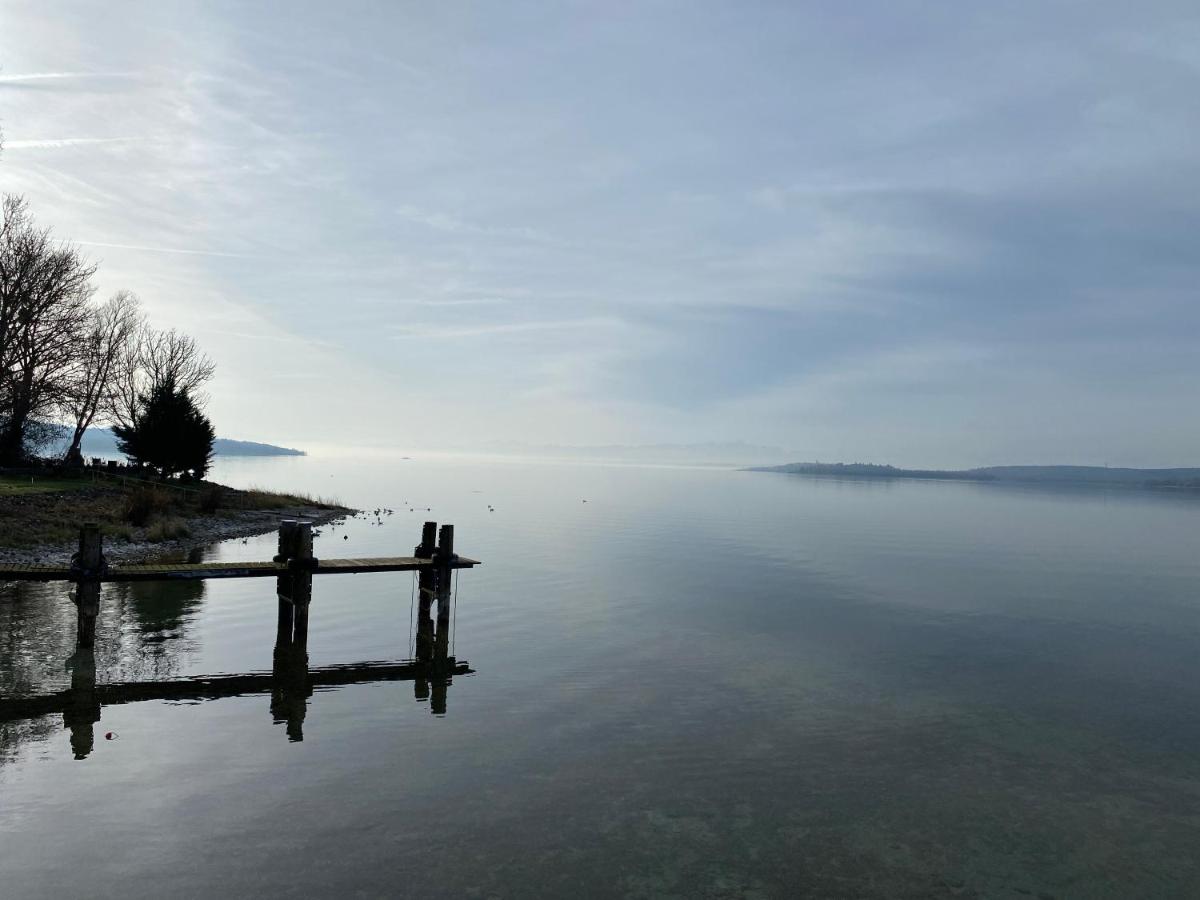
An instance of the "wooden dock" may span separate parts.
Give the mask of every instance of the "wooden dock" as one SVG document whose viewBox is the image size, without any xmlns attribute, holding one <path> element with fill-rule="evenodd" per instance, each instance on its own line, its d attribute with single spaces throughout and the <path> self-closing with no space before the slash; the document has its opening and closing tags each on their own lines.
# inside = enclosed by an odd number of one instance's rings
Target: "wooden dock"
<svg viewBox="0 0 1200 900">
<path fill-rule="evenodd" d="M 96 624 L 100 611 L 101 585 L 105 582 L 275 577 L 280 610 L 280 632 L 288 631 L 290 641 L 303 646 L 306 642 L 313 575 L 414 571 L 419 574 L 418 660 L 445 659 L 450 617 L 452 572 L 477 566 L 480 562 L 454 553 L 454 525 L 425 522 L 420 542 L 410 556 L 319 560 L 313 553 L 313 523 L 299 520 L 282 520 L 279 530 L 277 555 L 270 561 L 191 563 L 160 563 L 110 566 L 104 556 L 102 535 L 97 524 L 85 524 L 80 528 L 79 547 L 69 566 L 31 565 L 0 565 L 0 581 L 67 582 L 77 585 L 72 598 L 77 608 L 77 648 L 89 649 L 94 645 Z M 437 627 L 434 631 L 431 608 L 437 600 Z"/>
<path fill-rule="evenodd" d="M 454 553 L 454 526 L 424 522 L 421 540 L 411 556 L 319 560 L 313 554 L 312 523 L 285 519 L 280 525 L 277 555 L 270 561 L 127 565 L 108 566 L 103 554 L 102 538 L 96 524 L 81 527 L 79 549 L 69 566 L 0 566 L 0 581 L 74 582 L 72 599 L 77 609 L 76 653 L 67 663 L 72 674 L 71 689 L 22 698 L 0 698 L 0 722 L 61 712 L 77 759 L 84 759 L 94 748 L 94 727 L 105 705 L 152 700 L 195 700 L 269 693 L 275 721 L 286 722 L 289 740 L 302 740 L 307 698 L 314 690 L 364 682 L 412 680 L 417 701 L 428 700 L 433 714 L 446 714 L 446 690 L 454 675 L 472 671 L 449 653 L 453 571 L 478 566 L 480 562 Z M 205 676 L 166 681 L 99 684 L 93 648 L 102 599 L 101 583 L 109 582 L 276 577 L 272 598 L 278 601 L 272 672 Z M 419 583 L 414 660 L 394 663 L 365 663 L 308 670 L 307 644 L 313 575 L 416 571 Z M 432 609 L 436 601 L 436 628 Z"/>
<path fill-rule="evenodd" d="M 283 561 L 257 562 L 165 563 L 145 565 L 120 565 L 104 568 L 93 574 L 65 566 L 33 565 L 0 565 L 0 582 L 9 581 L 38 582 L 95 580 L 101 582 L 115 582 L 270 577 L 288 576 L 299 567 L 314 575 L 417 571 L 433 571 L 443 567 L 453 570 L 473 567 L 480 564 L 477 560 L 457 556 L 444 563 L 429 557 L 404 556 L 398 557 L 331 559 L 298 562 Z"/>
</svg>

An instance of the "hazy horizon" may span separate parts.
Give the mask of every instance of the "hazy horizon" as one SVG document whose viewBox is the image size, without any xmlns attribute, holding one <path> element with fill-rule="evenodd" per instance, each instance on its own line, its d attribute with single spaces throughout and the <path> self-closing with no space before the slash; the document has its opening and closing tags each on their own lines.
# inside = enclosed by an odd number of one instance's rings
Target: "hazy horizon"
<svg viewBox="0 0 1200 900">
<path fill-rule="evenodd" d="M 936 468 L 1051 462 L 1152 467 L 1200 464 L 1200 422 L 1191 412 L 1200 369 L 1197 235 L 1200 231 L 1200 11 L 1191 3 L 1019 3 L 990 8 L 902 3 L 729 6 L 709 3 L 460 5 L 188 2 L 158 4 L 0 1 L 0 191 L 26 194 L 36 217 L 98 259 L 100 298 L 121 287 L 138 293 L 154 323 L 192 333 L 218 364 L 209 411 L 219 434 L 282 445 L 465 448 L 508 442 L 589 446 L 742 442 L 786 448 L 780 463 L 814 459 Z"/>
</svg>

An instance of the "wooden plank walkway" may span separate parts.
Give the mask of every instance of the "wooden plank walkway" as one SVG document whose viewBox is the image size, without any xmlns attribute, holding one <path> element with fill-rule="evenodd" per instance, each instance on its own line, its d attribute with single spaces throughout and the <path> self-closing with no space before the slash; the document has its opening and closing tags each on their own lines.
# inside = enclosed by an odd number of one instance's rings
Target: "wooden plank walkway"
<svg viewBox="0 0 1200 900">
<path fill-rule="evenodd" d="M 173 563 L 113 566 L 95 578 L 102 582 L 120 582 L 162 580 L 182 580 L 281 576 L 299 570 L 316 574 L 349 574 L 408 571 L 434 571 L 440 567 L 455 569 L 472 568 L 481 562 L 465 557 L 455 557 L 447 564 L 425 557 L 384 557 L 378 558 L 323 559 L 294 569 L 284 562 L 249 562 Z M 0 565 L 0 582 L 9 581 L 43 582 L 81 580 L 80 573 L 64 566 L 28 565 Z"/>
</svg>

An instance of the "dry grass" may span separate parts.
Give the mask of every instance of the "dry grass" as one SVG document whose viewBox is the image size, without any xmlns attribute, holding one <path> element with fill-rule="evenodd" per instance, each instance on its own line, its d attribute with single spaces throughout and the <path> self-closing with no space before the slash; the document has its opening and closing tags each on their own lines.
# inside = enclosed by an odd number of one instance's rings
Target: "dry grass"
<svg viewBox="0 0 1200 900">
<path fill-rule="evenodd" d="M 342 509 L 342 505 L 332 498 L 316 497 L 303 493 L 287 494 L 270 491 L 260 488 L 252 487 L 246 490 L 233 492 L 230 504 L 231 508 L 259 510 L 268 509 L 280 509 L 290 507 L 306 507 L 322 509 Z"/>
<path fill-rule="evenodd" d="M 242 491 L 211 483 L 187 490 L 171 490 L 173 484 L 158 485 L 146 482 L 122 483 L 115 479 L 105 479 L 93 484 L 90 479 L 35 479 L 31 488 L 27 477 L 0 477 L 0 547 L 69 546 L 77 540 L 79 526 L 86 522 L 97 522 L 105 534 L 125 542 L 178 540 L 190 535 L 189 521 L 198 517 L 224 513 L 236 515 L 237 511 L 277 511 L 281 516 L 294 515 L 299 508 L 342 510 L 342 506 L 332 499 L 257 489 Z"/>
<path fill-rule="evenodd" d="M 165 541 L 182 539 L 190 536 L 191 530 L 187 523 L 181 518 L 177 517 L 169 517 L 157 521 L 146 530 L 144 538 L 147 542 L 158 543 Z"/>
<path fill-rule="evenodd" d="M 134 542 L 137 538 L 137 532 L 132 526 L 121 524 L 104 524 L 101 529 L 103 534 L 107 537 L 112 537 L 127 543 Z"/>
<path fill-rule="evenodd" d="M 174 506 L 174 499 L 165 491 L 153 486 L 140 485 L 127 492 L 121 515 L 124 520 L 135 526 L 145 526 L 153 519 L 163 514 Z"/>
</svg>

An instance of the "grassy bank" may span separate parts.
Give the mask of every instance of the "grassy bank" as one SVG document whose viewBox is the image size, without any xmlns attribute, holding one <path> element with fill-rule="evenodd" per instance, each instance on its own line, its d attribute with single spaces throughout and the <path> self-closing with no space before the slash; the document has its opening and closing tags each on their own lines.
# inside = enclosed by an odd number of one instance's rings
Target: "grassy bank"
<svg viewBox="0 0 1200 900">
<path fill-rule="evenodd" d="M 190 539 L 211 540 L 242 534 L 269 515 L 331 518 L 349 511 L 333 499 L 255 489 L 241 490 L 210 482 L 184 485 L 143 481 L 126 477 L 76 478 L 30 475 L 0 475 L 0 548 L 16 549 L 42 547 L 58 549 L 72 545 L 83 522 L 96 522 L 111 544 L 159 544 Z"/>
</svg>

